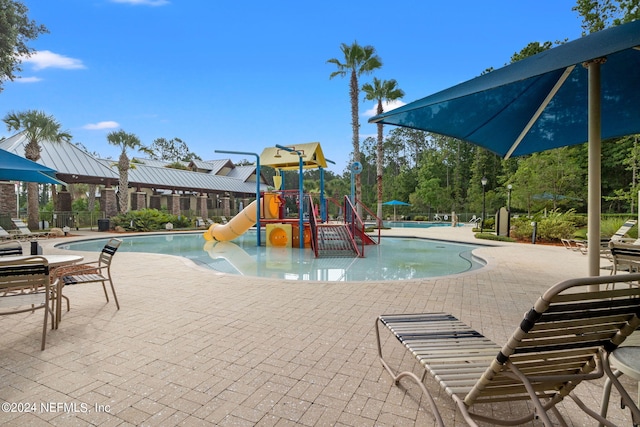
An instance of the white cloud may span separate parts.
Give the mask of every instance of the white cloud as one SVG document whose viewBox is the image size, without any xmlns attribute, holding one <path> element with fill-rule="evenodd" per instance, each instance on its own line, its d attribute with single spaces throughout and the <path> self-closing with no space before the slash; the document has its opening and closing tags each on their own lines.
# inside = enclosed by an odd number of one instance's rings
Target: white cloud
<svg viewBox="0 0 640 427">
<path fill-rule="evenodd" d="M 158 6 L 162 6 L 170 3 L 169 2 L 168 0 L 111 0 L 112 2 L 117 3 L 121 3 L 133 5 L 139 5 Z"/>
<path fill-rule="evenodd" d="M 88 124 L 83 126 L 83 129 L 91 130 L 95 130 L 112 129 L 120 127 L 119 123 L 118 123 L 114 121 L 103 121 L 93 124 Z"/>
<path fill-rule="evenodd" d="M 14 81 L 18 83 L 33 83 L 37 82 L 42 81 L 42 79 L 38 77 L 17 77 Z"/>
<path fill-rule="evenodd" d="M 34 70 L 39 70 L 47 68 L 78 69 L 82 69 L 86 68 L 81 60 L 64 56 L 47 50 L 44 50 L 36 52 L 27 58 L 23 58 L 22 62 L 32 64 Z"/>
<path fill-rule="evenodd" d="M 383 103 L 383 111 L 386 112 L 405 105 L 405 103 L 399 100 L 392 101 Z M 372 117 L 377 115 L 377 101 L 373 106 L 373 107 L 365 111 L 362 115 L 366 117 Z"/>
</svg>

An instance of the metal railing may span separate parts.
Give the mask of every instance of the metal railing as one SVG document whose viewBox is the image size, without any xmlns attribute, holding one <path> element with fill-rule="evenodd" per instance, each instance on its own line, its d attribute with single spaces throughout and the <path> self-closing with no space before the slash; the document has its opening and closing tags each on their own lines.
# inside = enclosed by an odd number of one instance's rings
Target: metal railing
<svg viewBox="0 0 640 427">
<path fill-rule="evenodd" d="M 352 243 L 359 257 L 364 257 L 364 239 L 361 238 L 361 247 L 359 248 L 355 241 L 355 237 L 359 230 L 363 235 L 365 227 L 364 223 L 358 214 L 353 204 L 352 204 L 349 196 L 344 196 L 344 210 L 345 214 L 344 219 L 349 229 L 350 233 L 350 238 L 352 239 Z"/>
<path fill-rule="evenodd" d="M 317 222 L 316 211 L 313 199 L 310 195 L 306 196 L 307 209 L 306 209 L 309 214 L 309 221 L 311 236 L 310 238 L 311 242 L 311 246 L 315 257 L 317 258 L 319 254 L 318 251 L 318 237 Z"/>
</svg>

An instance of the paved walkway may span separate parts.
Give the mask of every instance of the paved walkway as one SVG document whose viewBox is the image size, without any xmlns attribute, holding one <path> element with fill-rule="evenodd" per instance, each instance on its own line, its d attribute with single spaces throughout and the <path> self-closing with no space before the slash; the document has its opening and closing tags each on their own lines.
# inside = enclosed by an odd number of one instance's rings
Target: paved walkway
<svg viewBox="0 0 640 427">
<path fill-rule="evenodd" d="M 355 283 L 295 282 L 221 274 L 196 266 L 182 257 L 118 252 L 113 267 L 121 308 L 118 312 L 113 302 L 106 303 L 98 284 L 65 289 L 71 301 L 71 311 L 64 314 L 59 330 L 48 332 L 46 351 L 39 351 L 41 314 L 10 316 L 0 319 L 0 402 L 36 404 L 31 413 L 0 413 L 0 423 L 18 426 L 63 425 L 119 426 L 124 425 L 172 426 L 176 425 L 263 426 L 392 426 L 433 425 L 433 419 L 417 386 L 407 382 L 396 388 L 377 359 L 373 327 L 376 316 L 383 313 L 437 311 L 450 312 L 502 345 L 539 294 L 559 280 L 587 275 L 587 257 L 556 246 L 485 242 L 489 245 L 474 252 L 489 262 L 482 270 L 456 276 L 397 282 L 359 282 Z M 414 235 L 450 240 L 476 242 L 469 227 L 385 230 L 386 235 Z M 420 374 L 420 368 L 393 338 L 383 344 L 393 363 Z M 451 402 L 427 379 L 428 386 L 434 393 L 448 426 L 465 424 Z M 598 407 L 602 385 L 581 384 L 577 391 L 590 407 Z M 572 426 L 593 425 L 568 401 L 563 412 L 571 416 Z M 75 237 L 41 240 L 45 253 L 56 253 L 55 244 Z M 628 414 L 612 404 L 613 421 L 629 425 Z M 495 410 L 519 412 L 518 406 L 499 405 Z M 105 237 L 107 233 L 81 232 L 82 237 Z M 96 253 L 84 253 L 86 260 L 95 259 Z M 627 380 L 632 396 L 637 385 Z"/>
</svg>

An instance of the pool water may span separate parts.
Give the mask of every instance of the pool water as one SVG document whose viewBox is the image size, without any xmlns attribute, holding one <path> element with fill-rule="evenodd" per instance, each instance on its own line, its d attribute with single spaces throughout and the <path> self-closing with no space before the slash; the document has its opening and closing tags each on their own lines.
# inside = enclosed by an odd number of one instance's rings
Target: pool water
<svg viewBox="0 0 640 427">
<path fill-rule="evenodd" d="M 451 222 L 435 222 L 413 221 L 383 221 L 383 225 L 386 227 L 397 228 L 421 228 L 444 227 L 452 227 Z M 466 224 L 458 223 L 457 226 L 463 226 Z"/>
<path fill-rule="evenodd" d="M 187 258 L 198 264 L 224 273 L 295 280 L 341 281 L 400 280 L 435 277 L 465 272 L 480 268 L 485 264 L 472 255 L 472 250 L 480 246 L 413 238 L 383 237 L 379 245 L 365 246 L 365 258 L 315 258 L 310 249 L 257 247 L 255 230 L 251 230 L 232 242 L 206 242 L 201 233 L 180 233 L 125 236 L 118 252 L 142 252 L 174 255 Z M 99 252 L 108 239 L 104 238 L 80 241 L 58 245 L 61 249 Z"/>
</svg>

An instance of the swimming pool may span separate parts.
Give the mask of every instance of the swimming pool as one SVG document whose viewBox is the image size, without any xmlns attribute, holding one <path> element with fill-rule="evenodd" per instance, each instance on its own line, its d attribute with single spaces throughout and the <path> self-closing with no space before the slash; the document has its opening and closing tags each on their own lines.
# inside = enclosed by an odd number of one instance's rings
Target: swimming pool
<svg viewBox="0 0 640 427">
<path fill-rule="evenodd" d="M 386 227 L 395 228 L 421 228 L 444 227 L 452 227 L 451 222 L 436 222 L 414 221 L 383 221 L 383 225 Z M 466 225 L 462 223 L 458 223 L 457 226 L 460 227 Z"/>
<path fill-rule="evenodd" d="M 225 273 L 303 281 L 309 280 L 334 281 L 401 280 L 434 277 L 460 273 L 477 269 L 485 265 L 479 258 L 473 256 L 472 250 L 480 246 L 413 238 L 383 237 L 379 245 L 365 246 L 365 258 L 315 258 L 310 249 L 257 247 L 255 230 L 251 230 L 232 242 L 205 242 L 201 233 L 178 233 L 123 236 L 119 252 L 142 252 L 174 255 L 187 258 L 200 265 Z M 81 251 L 100 251 L 108 239 L 104 238 L 60 244 L 57 248 Z"/>
</svg>

